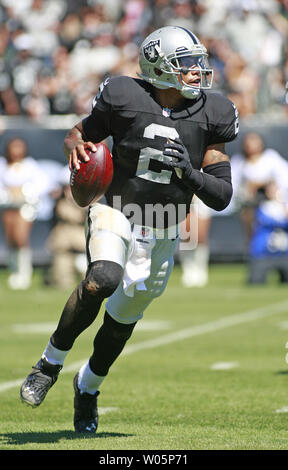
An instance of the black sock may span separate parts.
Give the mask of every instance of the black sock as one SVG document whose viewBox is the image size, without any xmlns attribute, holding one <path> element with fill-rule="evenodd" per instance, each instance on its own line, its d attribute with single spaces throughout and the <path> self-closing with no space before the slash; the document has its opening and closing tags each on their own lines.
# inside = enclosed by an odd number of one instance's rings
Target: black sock
<svg viewBox="0 0 288 470">
<path fill-rule="evenodd" d="M 130 337 L 137 322 L 130 324 L 122 324 L 116 321 L 105 311 L 104 321 L 94 340 L 94 350 L 89 362 L 90 367 L 93 372 L 98 375 L 103 376 L 107 375 L 110 367 L 121 353 L 127 341 Z"/>
</svg>

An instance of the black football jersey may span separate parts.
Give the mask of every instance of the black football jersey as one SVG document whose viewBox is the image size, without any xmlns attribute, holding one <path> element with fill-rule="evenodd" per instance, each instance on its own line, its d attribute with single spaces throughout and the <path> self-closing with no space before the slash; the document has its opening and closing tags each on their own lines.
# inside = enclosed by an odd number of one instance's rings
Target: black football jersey
<svg viewBox="0 0 288 470">
<path fill-rule="evenodd" d="M 189 153 L 193 168 L 200 170 L 207 147 L 212 144 L 231 141 L 236 137 L 238 130 L 238 122 L 237 111 L 233 103 L 221 94 L 213 92 L 201 92 L 196 100 L 185 100 L 181 106 L 172 110 L 167 110 L 157 103 L 153 95 L 153 86 L 142 80 L 124 76 L 107 78 L 100 87 L 98 94 L 94 99 L 92 113 L 82 121 L 85 138 L 96 143 L 110 136 L 114 139 L 112 152 L 114 168 L 113 180 L 106 196 L 108 204 L 123 211 L 128 218 L 137 216 L 132 207 L 141 208 L 142 212 L 148 209 L 149 218 L 154 207 L 178 208 L 175 220 L 164 213 L 163 226 L 172 225 L 183 220 L 188 212 L 193 194 L 178 177 L 176 171 L 165 168 L 165 162 L 170 158 L 163 155 L 164 145 L 169 138 L 181 138 Z M 137 222 L 145 224 L 145 219 Z"/>
</svg>

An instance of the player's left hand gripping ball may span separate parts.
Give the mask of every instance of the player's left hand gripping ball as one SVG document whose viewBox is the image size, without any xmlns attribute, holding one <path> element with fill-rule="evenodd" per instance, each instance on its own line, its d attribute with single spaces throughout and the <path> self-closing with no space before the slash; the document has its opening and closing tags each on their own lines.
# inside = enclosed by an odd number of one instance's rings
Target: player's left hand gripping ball
<svg viewBox="0 0 288 470">
<path fill-rule="evenodd" d="M 70 180 L 70 184 L 73 197 L 77 204 L 81 207 L 85 207 L 98 200 L 103 196 L 110 186 L 113 176 L 113 163 L 111 153 L 105 144 L 101 143 L 95 144 L 96 149 L 95 153 L 88 149 L 84 149 L 89 157 L 89 161 L 85 162 L 81 161 L 79 170 L 74 169 L 71 173 Z"/>
</svg>

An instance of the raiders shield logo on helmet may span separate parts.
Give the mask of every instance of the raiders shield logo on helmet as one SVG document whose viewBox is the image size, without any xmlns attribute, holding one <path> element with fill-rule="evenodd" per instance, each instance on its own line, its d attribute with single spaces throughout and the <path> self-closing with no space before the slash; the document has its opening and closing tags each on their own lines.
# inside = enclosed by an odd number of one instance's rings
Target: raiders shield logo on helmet
<svg viewBox="0 0 288 470">
<path fill-rule="evenodd" d="M 155 63 L 157 60 L 159 55 L 156 49 L 155 48 L 156 44 L 159 48 L 160 46 L 160 39 L 156 40 L 151 40 L 150 42 L 143 46 L 143 50 L 145 58 L 150 62 Z"/>
</svg>

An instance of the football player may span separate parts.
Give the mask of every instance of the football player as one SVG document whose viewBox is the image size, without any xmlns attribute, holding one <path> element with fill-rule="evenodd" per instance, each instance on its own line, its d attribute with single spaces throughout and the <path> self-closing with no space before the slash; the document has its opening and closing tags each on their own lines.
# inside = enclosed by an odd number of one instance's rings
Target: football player
<svg viewBox="0 0 288 470">
<path fill-rule="evenodd" d="M 223 210 L 230 202 L 232 191 L 229 157 L 225 154 L 225 143 L 234 139 L 239 131 L 236 106 L 221 94 L 210 92 L 214 72 L 208 66 L 206 49 L 193 33 L 182 27 L 167 26 L 151 33 L 140 47 L 139 62 L 141 73 L 138 79 L 122 76 L 106 79 L 94 101 L 91 113 L 67 133 L 64 146 L 71 170 L 79 169 L 79 162 L 89 159 L 84 149 L 95 151 L 95 144 L 112 135 L 114 172 L 113 181 L 106 194 L 107 205 L 96 203 L 91 205 L 88 212 L 87 245 L 88 268 L 86 276 L 67 301 L 57 326 L 39 360 L 23 383 L 20 394 L 23 401 L 33 406 L 40 405 L 57 378 L 66 357 L 77 337 L 95 320 L 103 300 L 108 298 L 103 323 L 96 335 L 91 356 L 74 377 L 74 425 L 76 432 L 95 433 L 98 424 L 97 401 L 100 386 L 130 337 L 137 322 L 153 299 L 161 295 L 167 284 L 173 265 L 173 258 L 179 238 L 177 228 L 189 212 L 191 200 L 194 194 L 208 206 L 219 211 Z"/>
</svg>

